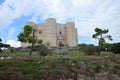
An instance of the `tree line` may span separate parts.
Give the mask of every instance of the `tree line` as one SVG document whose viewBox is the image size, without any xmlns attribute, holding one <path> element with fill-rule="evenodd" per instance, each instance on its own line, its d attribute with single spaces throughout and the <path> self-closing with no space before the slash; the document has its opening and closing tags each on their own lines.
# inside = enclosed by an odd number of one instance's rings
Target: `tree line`
<svg viewBox="0 0 120 80">
<path fill-rule="evenodd" d="M 2 43 L 2 39 L 0 37 L 0 52 L 2 52 L 2 48 L 4 47 L 5 48 L 11 47 L 9 46 L 11 45 Z"/>
</svg>

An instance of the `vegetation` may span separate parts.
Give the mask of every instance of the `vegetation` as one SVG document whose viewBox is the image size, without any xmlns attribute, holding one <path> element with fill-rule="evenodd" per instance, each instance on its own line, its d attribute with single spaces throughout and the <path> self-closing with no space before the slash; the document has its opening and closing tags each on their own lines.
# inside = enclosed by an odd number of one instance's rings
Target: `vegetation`
<svg viewBox="0 0 120 80">
<path fill-rule="evenodd" d="M 118 52 L 120 55 L 120 43 L 115 43 L 113 44 L 112 45 L 111 52 L 112 50 L 112 52 L 117 54 Z"/>
<path fill-rule="evenodd" d="M 2 39 L 0 37 L 0 52 L 2 52 L 2 48 L 1 50 L 2 47 L 7 48 L 11 46 L 7 44 L 3 44 L 2 41 Z"/>
<path fill-rule="evenodd" d="M 85 53 L 85 55 L 95 55 L 96 51 L 96 49 L 94 45 L 90 44 L 89 45 L 85 44 L 81 44 L 79 47 L 79 50 Z"/>
<path fill-rule="evenodd" d="M 96 33 L 92 35 L 93 38 L 98 39 L 99 43 L 98 55 L 100 55 L 101 50 L 104 43 L 105 43 L 105 39 L 108 38 L 109 40 L 113 40 L 112 39 L 111 35 L 107 35 L 103 36 L 105 34 L 109 32 L 109 30 L 107 29 L 103 29 L 103 30 L 99 28 L 96 28 L 95 31 Z"/>
<path fill-rule="evenodd" d="M 46 46 L 42 44 L 42 45 L 39 46 L 39 54 L 42 56 L 47 56 L 49 52 L 47 47 Z"/>
<path fill-rule="evenodd" d="M 20 59 L 16 57 L 16 58 L 9 60 L 0 60 L 0 79 L 3 80 L 52 80 L 57 79 L 55 80 L 66 79 L 70 79 L 77 80 L 77 76 L 78 78 L 80 73 L 80 75 L 87 75 L 85 76 L 92 78 L 89 80 L 93 80 L 92 77 L 97 77 L 97 75 L 101 74 L 106 75 L 101 72 L 108 72 L 110 76 L 111 73 L 118 74 L 120 70 L 120 63 L 119 59 L 120 57 L 112 57 L 112 59 L 109 55 L 106 59 L 106 57 L 95 56 L 91 57 L 87 56 L 76 57 L 67 57 L 61 56 L 52 58 L 50 57 L 46 57 L 48 58 L 43 57 L 37 58 L 33 60 L 32 56 L 28 58 L 30 59 L 24 58 Z M 76 55 L 74 51 L 74 56 L 75 55 L 77 56 L 77 53 Z M 73 50 L 71 54 L 70 52 L 71 55 L 73 52 Z M 80 55 L 79 53 L 78 55 Z"/>
<path fill-rule="evenodd" d="M 31 56 L 32 54 L 33 49 L 35 44 L 38 42 L 38 44 L 42 43 L 42 41 L 41 40 L 37 40 L 36 36 L 35 38 L 35 33 L 37 30 L 33 28 L 33 27 L 29 25 L 25 25 L 23 29 L 23 33 L 22 31 L 18 36 L 18 40 L 22 42 L 27 42 L 32 44 L 31 47 L 29 55 Z"/>
<path fill-rule="evenodd" d="M 104 43 L 103 45 L 103 49 L 101 50 L 111 52 L 112 47 L 114 43 Z"/>
</svg>

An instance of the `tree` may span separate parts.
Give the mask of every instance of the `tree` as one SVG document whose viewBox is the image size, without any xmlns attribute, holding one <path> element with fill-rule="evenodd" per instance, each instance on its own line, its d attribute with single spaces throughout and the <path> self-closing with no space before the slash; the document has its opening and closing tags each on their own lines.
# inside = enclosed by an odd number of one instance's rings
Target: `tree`
<svg viewBox="0 0 120 80">
<path fill-rule="evenodd" d="M 0 52 L 2 52 L 2 51 L 1 47 L 4 45 L 1 43 L 2 41 L 2 39 L 0 38 Z"/>
<path fill-rule="evenodd" d="M 104 51 L 111 51 L 112 45 L 111 43 L 107 43 L 103 44 Z"/>
<path fill-rule="evenodd" d="M 7 48 L 11 46 L 7 44 L 4 44 L 2 43 L 2 39 L 0 38 L 0 52 L 2 52 L 2 49 L 1 48 L 3 47 Z"/>
<path fill-rule="evenodd" d="M 33 28 L 33 27 L 29 25 L 25 25 L 22 32 L 17 36 L 19 41 L 27 43 L 25 42 L 27 42 L 31 44 L 31 47 L 29 55 L 30 55 L 31 57 L 34 46 L 37 42 L 40 43 L 40 40 L 37 40 L 36 35 L 35 37 L 35 32 L 39 31 Z M 40 31 L 39 32 L 41 35 Z M 41 42 L 42 42 L 42 41 L 41 40 Z"/>
<path fill-rule="evenodd" d="M 112 46 L 111 51 L 116 54 L 120 54 L 120 42 L 112 44 Z"/>
<path fill-rule="evenodd" d="M 96 33 L 92 35 L 93 38 L 98 39 L 99 43 L 98 44 L 99 44 L 98 55 L 100 55 L 101 52 L 101 49 L 104 43 L 105 43 L 105 39 L 108 38 L 109 40 L 112 40 L 112 38 L 111 35 L 104 35 L 105 34 L 109 32 L 109 30 L 108 29 L 100 29 L 100 28 L 95 28 L 95 31 Z M 104 36 L 103 36 L 104 35 Z"/>
<path fill-rule="evenodd" d="M 1 44 L 2 40 L 0 37 L 0 42 Z"/>
</svg>

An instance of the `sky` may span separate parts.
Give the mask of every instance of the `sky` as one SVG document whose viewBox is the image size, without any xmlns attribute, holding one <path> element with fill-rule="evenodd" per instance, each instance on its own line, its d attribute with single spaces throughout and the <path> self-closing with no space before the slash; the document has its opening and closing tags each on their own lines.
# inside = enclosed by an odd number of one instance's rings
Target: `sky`
<svg viewBox="0 0 120 80">
<path fill-rule="evenodd" d="M 94 29 L 97 27 L 103 29 L 109 29 L 109 34 L 112 36 L 113 40 L 114 41 L 110 41 L 106 40 L 107 42 L 112 43 L 120 42 L 120 0 L 0 0 L 0 38 L 1 38 L 3 43 L 5 43 L 9 44 L 13 47 L 18 47 L 20 46 L 20 42 L 18 41 L 17 36 L 20 32 L 24 26 L 27 21 L 33 21 L 37 23 L 44 23 L 46 18 L 55 18 L 58 23 L 63 23 L 63 24 L 67 22 L 75 22 L 75 27 L 77 28 L 78 32 L 78 43 L 80 44 L 84 43 L 89 44 L 93 44 L 97 45 L 98 43 L 98 41 L 97 40 L 92 38 L 92 34 L 96 33 L 94 31 Z"/>
</svg>

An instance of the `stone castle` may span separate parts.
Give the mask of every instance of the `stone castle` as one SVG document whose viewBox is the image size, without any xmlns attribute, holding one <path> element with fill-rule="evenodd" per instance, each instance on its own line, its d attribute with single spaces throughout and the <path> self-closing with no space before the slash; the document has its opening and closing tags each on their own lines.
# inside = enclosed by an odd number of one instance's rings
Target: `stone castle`
<svg viewBox="0 0 120 80">
<path fill-rule="evenodd" d="M 78 42 L 77 35 L 77 28 L 76 30 L 74 22 L 69 22 L 65 24 L 57 23 L 56 24 L 56 20 L 53 18 L 49 18 L 45 20 L 47 21 L 46 22 L 42 24 L 36 24 L 33 22 L 27 22 L 26 25 L 31 25 L 34 29 L 39 30 L 41 31 L 41 35 L 39 32 L 35 32 L 35 34 L 36 38 L 41 39 L 43 42 L 43 44 L 53 47 L 56 47 L 60 45 L 67 45 L 71 47 L 73 47 L 77 46 Z M 24 47 L 30 46 L 30 44 L 28 43 L 21 43 L 21 46 Z"/>
</svg>

